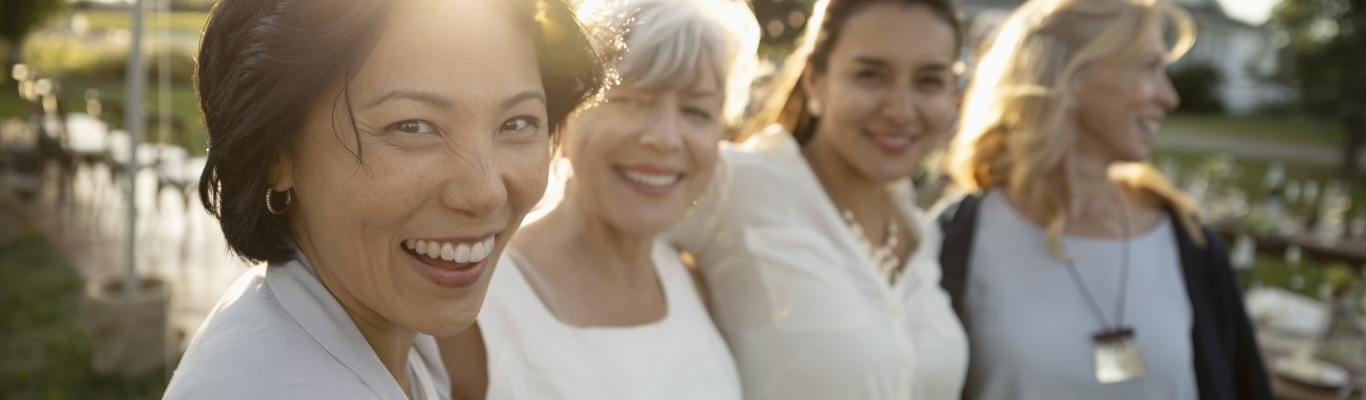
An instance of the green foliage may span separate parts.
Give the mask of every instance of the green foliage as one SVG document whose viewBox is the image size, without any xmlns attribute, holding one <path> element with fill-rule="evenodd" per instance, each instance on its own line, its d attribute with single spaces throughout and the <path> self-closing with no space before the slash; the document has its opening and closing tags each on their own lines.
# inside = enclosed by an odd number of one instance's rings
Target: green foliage
<svg viewBox="0 0 1366 400">
<path fill-rule="evenodd" d="M 1178 112 L 1169 115 L 1163 126 L 1164 133 L 1178 134 L 1208 134 L 1243 139 L 1260 139 L 1294 143 L 1311 143 L 1335 145 L 1342 141 L 1342 125 L 1301 116 L 1287 115 L 1263 115 L 1235 116 Z"/>
<path fill-rule="evenodd" d="M 1366 0 L 1284 0 L 1274 11 L 1274 23 L 1287 32 L 1293 52 L 1290 68 L 1286 69 L 1280 78 L 1298 85 L 1301 93 L 1301 106 L 1304 110 L 1317 115 L 1334 118 L 1366 114 Z"/>
<path fill-rule="evenodd" d="M 1170 74 L 1171 80 L 1181 99 L 1179 111 L 1195 113 L 1224 113 L 1224 106 L 1218 92 L 1223 83 L 1224 78 L 1221 72 L 1213 66 L 1206 63 L 1193 63 L 1173 69 Z"/>
<path fill-rule="evenodd" d="M 752 0 L 750 3 L 755 13 L 761 31 L 760 53 L 766 57 L 780 59 L 794 48 L 795 42 L 805 28 L 805 24 L 810 18 L 815 0 Z"/>
<path fill-rule="evenodd" d="M 66 6 L 66 0 L 0 0 L 0 39 L 10 43 L 16 43 L 23 39 L 31 30 L 46 22 L 48 18 L 60 11 Z"/>
<path fill-rule="evenodd" d="M 31 68 L 42 76 L 68 80 L 76 80 L 110 82 L 118 82 L 125 79 L 127 67 L 127 47 L 106 42 L 85 40 L 63 36 L 35 34 L 28 42 L 25 51 L 25 59 Z M 176 48 L 170 52 L 170 70 L 173 83 L 181 85 L 190 85 L 194 71 L 194 59 L 190 49 Z M 157 82 L 160 55 L 149 50 L 145 57 L 149 83 Z"/>
<path fill-rule="evenodd" d="M 84 286 L 83 280 L 39 234 L 32 233 L 17 241 L 0 248 L 0 399 L 65 399 L 160 398 L 168 382 L 169 370 L 159 370 L 142 377 L 131 379 L 96 376 L 90 366 L 92 341 L 78 318 L 79 303 Z"/>
</svg>

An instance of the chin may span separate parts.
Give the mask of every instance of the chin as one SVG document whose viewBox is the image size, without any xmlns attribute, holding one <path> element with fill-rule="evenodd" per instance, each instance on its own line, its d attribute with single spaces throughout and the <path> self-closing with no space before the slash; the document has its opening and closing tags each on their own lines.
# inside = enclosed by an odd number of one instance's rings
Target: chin
<svg viewBox="0 0 1366 400">
<path fill-rule="evenodd" d="M 687 207 L 676 206 L 671 204 L 666 206 L 650 207 L 641 207 L 634 210 L 625 211 L 616 218 L 611 218 L 617 229 L 639 235 L 654 235 L 666 231 L 683 218 L 687 211 Z"/>
<path fill-rule="evenodd" d="M 864 175 L 871 179 L 879 182 L 888 183 L 894 182 L 911 176 L 915 169 L 915 164 L 908 164 L 904 162 L 897 161 L 895 162 L 888 162 L 880 163 L 863 168 L 861 168 Z"/>
<path fill-rule="evenodd" d="M 444 313 L 421 315 L 417 317 L 421 319 L 416 325 L 410 327 L 415 331 L 437 337 L 452 336 L 460 333 L 472 326 L 478 314 L 479 307 L 482 307 L 482 295 L 480 300 L 473 310 L 461 310 Z M 439 310 L 444 308 L 438 307 L 431 307 L 427 310 Z"/>
<path fill-rule="evenodd" d="M 1119 161 L 1124 162 L 1146 162 L 1150 160 L 1151 155 L 1151 151 L 1144 149 L 1146 150 L 1134 151 L 1129 154 L 1125 154 Z"/>
</svg>

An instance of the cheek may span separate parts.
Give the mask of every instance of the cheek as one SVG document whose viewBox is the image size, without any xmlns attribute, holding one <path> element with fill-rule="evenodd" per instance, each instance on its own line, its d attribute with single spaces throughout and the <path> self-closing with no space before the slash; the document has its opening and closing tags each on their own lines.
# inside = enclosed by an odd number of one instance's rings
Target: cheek
<svg viewBox="0 0 1366 400">
<path fill-rule="evenodd" d="M 926 131 L 937 138 L 946 137 L 951 133 L 952 123 L 957 111 L 957 107 L 954 100 L 951 96 L 943 95 L 939 95 L 928 99 L 922 109 L 922 117 Z"/>
<path fill-rule="evenodd" d="M 881 91 L 876 89 L 869 89 L 861 88 L 851 84 L 843 84 L 832 88 L 829 98 L 826 102 L 825 106 L 828 111 L 824 118 L 833 124 L 832 128 L 841 131 L 857 130 L 870 118 L 877 113 L 881 97 Z"/>
<path fill-rule="evenodd" d="M 692 182 L 689 186 L 689 199 L 697 199 L 704 195 L 712 178 L 719 159 L 719 150 L 717 146 L 720 134 L 719 129 L 713 133 L 691 136 L 686 139 L 685 146 L 688 152 L 694 169 Z"/>
<path fill-rule="evenodd" d="M 515 218 L 521 218 L 538 202 L 544 193 L 548 182 L 550 158 L 549 141 L 539 143 L 519 145 L 498 155 L 500 172 L 509 195 L 509 203 L 512 207 Z"/>
</svg>

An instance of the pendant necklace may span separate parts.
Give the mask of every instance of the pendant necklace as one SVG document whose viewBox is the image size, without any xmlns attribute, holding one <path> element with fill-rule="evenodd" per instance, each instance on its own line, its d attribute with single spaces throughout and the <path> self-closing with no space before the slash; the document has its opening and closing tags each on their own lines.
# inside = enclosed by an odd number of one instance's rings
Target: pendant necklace
<svg viewBox="0 0 1366 400">
<path fill-rule="evenodd" d="M 1122 242 L 1121 274 L 1118 303 L 1115 323 L 1111 325 L 1105 317 L 1098 302 L 1081 277 L 1074 261 L 1069 257 L 1067 264 L 1071 277 L 1078 288 L 1086 297 L 1091 310 L 1103 325 L 1103 329 L 1093 335 L 1095 377 L 1100 384 L 1123 382 L 1140 378 L 1145 374 L 1144 366 L 1140 349 L 1134 339 L 1134 328 L 1124 324 L 1124 314 L 1127 294 L 1130 260 L 1129 213 L 1121 198 L 1120 203 L 1123 213 L 1122 226 L 1125 237 Z"/>
<path fill-rule="evenodd" d="M 898 228 L 893 219 L 888 221 L 886 231 L 886 238 L 882 245 L 875 245 L 867 237 L 862 228 L 856 221 L 851 210 L 843 209 L 842 215 L 856 240 L 860 242 L 870 253 L 874 262 L 878 267 L 884 278 L 890 283 L 895 283 L 896 273 L 901 265 L 899 258 L 895 255 L 895 250 L 898 244 Z"/>
</svg>

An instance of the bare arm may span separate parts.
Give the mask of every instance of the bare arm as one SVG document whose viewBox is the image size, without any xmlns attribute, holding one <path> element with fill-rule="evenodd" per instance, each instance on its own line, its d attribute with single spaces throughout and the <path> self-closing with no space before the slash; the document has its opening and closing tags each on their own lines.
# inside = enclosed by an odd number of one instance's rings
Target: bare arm
<svg viewBox="0 0 1366 400">
<path fill-rule="evenodd" d="M 477 321 L 463 332 L 453 336 L 437 338 L 442 360 L 449 375 L 452 388 L 452 400 L 484 400 L 488 390 L 487 353 L 482 337 L 482 333 Z"/>
</svg>

